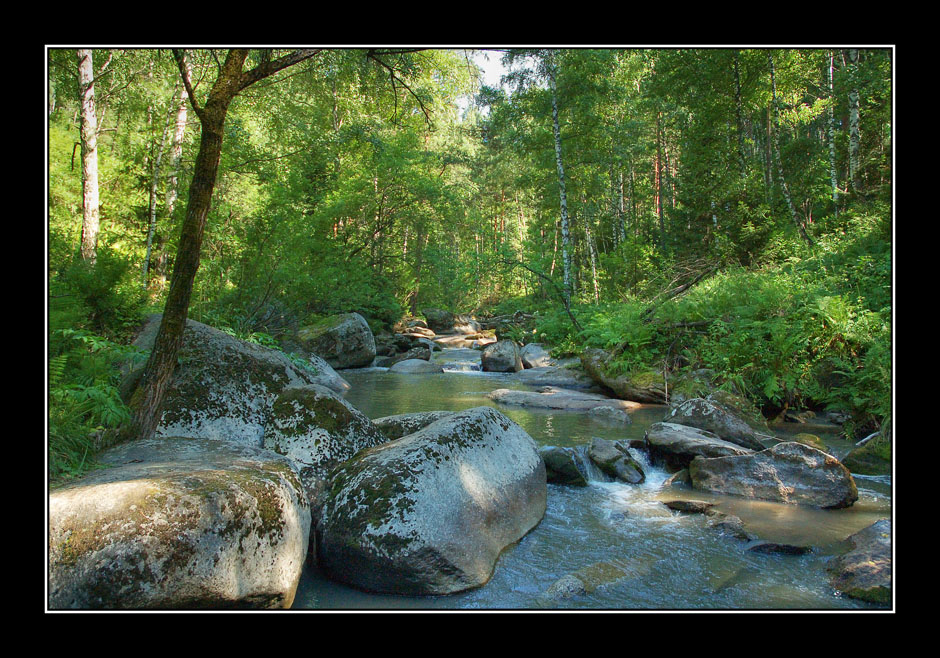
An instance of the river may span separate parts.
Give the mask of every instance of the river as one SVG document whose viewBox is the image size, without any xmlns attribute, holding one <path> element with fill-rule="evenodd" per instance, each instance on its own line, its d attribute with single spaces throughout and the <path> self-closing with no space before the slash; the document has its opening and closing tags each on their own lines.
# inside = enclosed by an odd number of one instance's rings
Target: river
<svg viewBox="0 0 940 658">
<path fill-rule="evenodd" d="M 825 510 L 663 488 L 669 473 L 646 462 L 643 453 L 636 451 L 648 478 L 640 485 L 592 481 L 586 489 L 549 484 L 547 509 L 541 524 L 501 554 L 491 580 L 482 587 L 459 594 L 436 597 L 405 597 L 366 593 L 329 580 L 307 564 L 292 608 L 314 610 L 480 610 L 485 611 L 602 610 L 814 610 L 878 609 L 874 605 L 839 595 L 830 585 L 825 563 L 845 548 L 844 538 L 878 520 L 891 517 L 891 478 L 855 476 L 860 498 L 850 509 Z M 469 350 L 444 350 L 433 357 L 446 368 L 443 374 L 405 375 L 374 368 L 340 371 L 351 386 L 345 399 L 371 418 L 418 411 L 459 410 L 482 405 L 494 406 L 523 427 L 540 446 L 576 446 L 589 444 L 592 437 L 641 440 L 649 424 L 662 420 L 666 407 L 647 406 L 631 412 L 632 425 L 614 425 L 583 413 L 514 407 L 491 402 L 485 395 L 496 388 L 530 389 L 510 374 L 478 372 L 479 355 Z M 738 516 L 762 540 L 814 547 L 811 553 L 800 555 L 759 553 L 746 550 L 753 544 L 728 536 L 707 525 L 705 515 L 673 513 L 661 503 L 681 497 L 714 502 L 718 510 Z M 558 600 L 545 598 L 544 593 L 564 575 L 611 561 L 630 565 L 630 576 L 600 585 L 586 594 Z M 844 456 L 850 446 L 834 437 L 823 437 L 837 457 Z"/>
</svg>

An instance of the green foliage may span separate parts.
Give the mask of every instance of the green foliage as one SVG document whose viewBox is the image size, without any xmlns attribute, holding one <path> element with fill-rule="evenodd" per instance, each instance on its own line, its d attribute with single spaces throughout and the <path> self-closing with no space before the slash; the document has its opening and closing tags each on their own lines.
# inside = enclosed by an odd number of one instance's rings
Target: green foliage
<svg viewBox="0 0 940 658">
<path fill-rule="evenodd" d="M 120 367 L 129 369 L 142 364 L 147 355 L 131 347 L 125 346 L 84 330 L 60 329 L 50 333 L 48 375 L 49 379 L 48 452 L 49 476 L 54 481 L 79 476 L 88 469 L 95 467 L 94 456 L 108 442 L 107 435 L 129 419 L 129 412 L 119 394 Z"/>
</svg>

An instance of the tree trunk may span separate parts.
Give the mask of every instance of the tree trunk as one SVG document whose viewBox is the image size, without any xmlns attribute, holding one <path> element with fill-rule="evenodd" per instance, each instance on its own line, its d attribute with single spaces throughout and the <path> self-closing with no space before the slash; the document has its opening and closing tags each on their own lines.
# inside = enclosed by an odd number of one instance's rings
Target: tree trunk
<svg viewBox="0 0 940 658">
<path fill-rule="evenodd" d="M 859 145 L 860 141 L 859 118 L 859 96 L 857 79 L 858 57 L 858 49 L 848 49 L 851 89 L 849 95 L 849 176 L 853 191 L 859 192 L 861 188 L 859 177 Z"/>
<path fill-rule="evenodd" d="M 773 148 L 778 170 L 778 176 L 781 186 L 792 220 L 798 229 L 803 239 L 812 247 L 813 242 L 806 231 L 803 223 L 799 218 L 792 200 L 788 186 L 784 175 L 784 171 L 779 146 L 779 111 L 776 90 L 774 65 L 772 53 L 768 53 L 770 68 L 772 87 L 772 102 L 774 114 Z"/>
<path fill-rule="evenodd" d="M 153 241 L 156 225 L 156 209 L 162 159 L 172 114 L 168 113 L 163 129 L 160 141 L 157 147 L 152 175 L 149 205 L 149 221 L 144 262 L 142 268 L 142 286 L 145 291 L 148 286 L 148 279 Z"/>
<path fill-rule="evenodd" d="M 192 95 L 192 89 L 181 52 L 174 53 L 193 108 L 201 122 L 202 132 L 171 282 L 161 322 L 142 380 L 131 401 L 132 420 L 124 430 L 125 436 L 147 439 L 154 435 L 160 420 L 162 404 L 173 374 L 182 340 L 195 278 L 199 266 L 202 241 L 220 160 L 226 115 L 231 102 L 240 91 L 261 79 L 314 55 L 316 50 L 298 51 L 274 61 L 266 60 L 250 71 L 241 72 L 248 53 L 247 49 L 232 49 L 228 53 L 204 106 L 199 107 Z"/>
<path fill-rule="evenodd" d="M 565 174 L 563 164 L 557 98 L 557 94 L 554 61 L 548 66 L 548 76 L 551 94 L 554 142 L 559 182 L 562 244 L 563 276 L 563 289 L 566 303 L 570 303 L 572 285 L 571 277 L 570 231 L 566 193 Z"/>
<path fill-rule="evenodd" d="M 744 137 L 741 90 L 739 67 L 739 54 L 736 49 L 733 53 L 734 78 L 735 84 L 735 99 L 738 152 L 740 172 L 742 179 L 746 181 L 747 176 L 745 150 L 744 145 Z"/>
<path fill-rule="evenodd" d="M 834 112 L 835 95 L 834 94 L 834 57 L 832 52 L 830 52 L 829 59 L 829 89 L 830 103 L 828 111 L 828 122 L 827 133 L 829 153 L 832 196 L 835 212 L 838 216 L 839 194 L 836 161 L 835 139 Z"/>
<path fill-rule="evenodd" d="M 79 66 L 79 89 L 81 108 L 81 142 L 82 164 L 83 211 L 81 242 L 81 256 L 84 261 L 95 264 L 99 226 L 99 197 L 98 180 L 97 125 L 94 85 L 94 79 L 92 51 L 87 49 L 78 49 L 77 54 Z"/>
</svg>

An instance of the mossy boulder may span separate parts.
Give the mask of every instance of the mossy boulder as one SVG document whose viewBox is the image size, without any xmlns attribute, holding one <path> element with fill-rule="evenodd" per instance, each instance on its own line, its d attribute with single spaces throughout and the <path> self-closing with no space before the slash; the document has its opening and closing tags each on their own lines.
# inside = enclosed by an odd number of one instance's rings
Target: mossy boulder
<svg viewBox="0 0 940 658">
<path fill-rule="evenodd" d="M 879 436 L 864 444 L 854 448 L 843 458 L 842 462 L 851 472 L 863 475 L 890 475 L 892 471 L 892 449 L 890 435 Z"/>
<path fill-rule="evenodd" d="M 311 385 L 285 389 L 273 403 L 264 432 L 263 447 L 289 458 L 299 465 L 302 478 L 311 501 L 315 503 L 326 482 L 329 471 L 362 449 L 381 444 L 388 440 L 368 418 L 335 393 L 321 386 Z"/>
<path fill-rule="evenodd" d="M 217 440 L 180 438 L 161 438 L 127 443 L 99 454 L 98 460 L 111 466 L 49 493 L 49 607 L 56 609 L 114 609 L 289 608 L 293 600 L 308 547 L 311 514 L 296 468 L 288 459 L 268 451 Z"/>
<path fill-rule="evenodd" d="M 331 578 L 367 591 L 409 595 L 448 594 L 477 587 L 489 581 L 500 552 L 534 528 L 545 513 L 547 492 L 545 468 L 534 440 L 518 425 L 491 407 L 476 407 L 443 418 L 408 436 L 364 451 L 337 467 L 331 474 L 332 486 L 316 518 L 318 566 Z"/>
<path fill-rule="evenodd" d="M 282 352 L 235 338 L 224 332 L 192 320 L 187 320 L 177 366 L 165 396 L 157 436 L 181 436 L 227 440 L 260 448 L 271 405 L 285 388 L 315 384 L 341 391 L 348 389 L 348 385 L 326 363 L 318 370 L 297 365 Z M 141 349 L 151 349 L 162 317 L 155 314 L 148 319 L 134 344 Z M 131 401 L 142 371 L 138 369 L 127 376 L 121 386 L 126 399 Z"/>
<path fill-rule="evenodd" d="M 651 371 L 617 375 L 610 374 L 609 369 L 610 354 L 603 350 L 595 348 L 588 348 L 581 355 L 581 363 L 584 370 L 596 383 L 611 391 L 618 397 L 625 400 L 650 403 L 662 404 L 666 402 L 666 383 L 661 373 Z"/>
<path fill-rule="evenodd" d="M 427 308 L 420 311 L 425 316 L 427 327 L 437 333 L 450 332 L 454 330 L 455 317 L 453 313 L 445 310 L 432 308 Z"/>
<path fill-rule="evenodd" d="M 883 519 L 854 534 L 847 539 L 852 548 L 845 554 L 832 558 L 827 565 L 827 569 L 832 575 L 831 585 L 850 597 L 881 604 L 890 604 L 892 595 L 892 553 L 891 549 L 892 535 L 890 519 Z"/>
<path fill-rule="evenodd" d="M 692 488 L 698 490 L 824 508 L 843 508 L 851 506 L 858 498 L 857 487 L 848 469 L 832 456 L 814 448 L 795 442 L 784 442 L 762 451 L 746 455 L 709 458 L 697 457 L 688 464 Z"/>
<path fill-rule="evenodd" d="M 752 450 L 761 450 L 765 447 L 760 439 L 760 435 L 752 429 L 750 425 L 737 416 L 729 412 L 724 406 L 717 404 L 711 400 L 700 398 L 692 398 L 682 403 L 669 411 L 664 418 L 665 422 L 699 428 L 714 433 L 723 440 L 733 443 Z"/>
<path fill-rule="evenodd" d="M 346 313 L 328 317 L 298 330 L 296 336 L 297 343 L 308 353 L 317 355 L 325 360 L 334 368 L 341 369 L 346 368 L 365 367 L 371 364 L 376 355 L 376 346 L 373 333 L 365 319 L 359 313 Z"/>
</svg>

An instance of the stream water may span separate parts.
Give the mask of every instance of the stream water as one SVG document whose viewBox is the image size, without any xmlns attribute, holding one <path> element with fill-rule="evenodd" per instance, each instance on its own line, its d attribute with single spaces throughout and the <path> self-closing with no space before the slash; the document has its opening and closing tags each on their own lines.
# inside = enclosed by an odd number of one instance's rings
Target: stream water
<svg viewBox="0 0 940 658">
<path fill-rule="evenodd" d="M 844 538 L 878 520 L 891 517 L 891 477 L 856 477 L 860 500 L 846 510 L 823 510 L 662 487 L 669 474 L 647 463 L 641 452 L 635 452 L 648 477 L 641 486 L 598 481 L 581 488 L 548 484 L 547 510 L 541 524 L 501 554 L 490 582 L 479 588 L 459 594 L 439 597 L 405 597 L 365 593 L 327 579 L 311 564 L 306 567 L 293 605 L 294 609 L 435 610 L 821 610 L 872 609 L 876 607 L 841 595 L 830 586 L 825 566 L 830 557 L 845 550 Z M 446 350 L 433 355 L 446 368 L 443 374 L 403 375 L 380 369 L 344 370 L 341 374 L 352 386 L 345 399 L 371 418 L 418 411 L 459 410 L 482 405 L 492 405 L 523 427 L 540 446 L 584 446 L 595 436 L 610 439 L 642 439 L 648 425 L 663 419 L 665 407 L 651 406 L 631 411 L 631 425 L 614 425 L 579 412 L 542 410 L 501 405 L 485 397 L 496 388 L 530 389 L 510 374 L 479 372 L 479 353 L 468 350 Z M 761 540 L 814 547 L 810 553 L 800 555 L 759 553 L 746 550 L 753 544 L 724 534 L 707 525 L 705 515 L 673 512 L 661 503 L 681 497 L 714 502 L 719 510 L 739 517 Z M 612 562 L 629 565 L 629 573 L 579 596 L 548 600 L 543 594 L 560 578 L 577 571 L 597 573 L 597 565 Z M 837 458 L 845 455 L 850 445 L 833 437 L 823 437 Z"/>
</svg>

